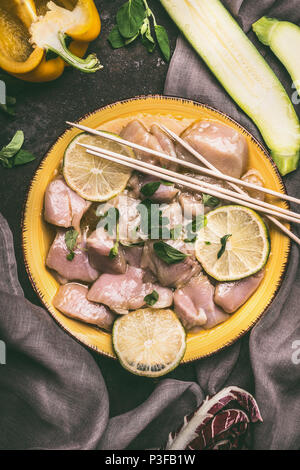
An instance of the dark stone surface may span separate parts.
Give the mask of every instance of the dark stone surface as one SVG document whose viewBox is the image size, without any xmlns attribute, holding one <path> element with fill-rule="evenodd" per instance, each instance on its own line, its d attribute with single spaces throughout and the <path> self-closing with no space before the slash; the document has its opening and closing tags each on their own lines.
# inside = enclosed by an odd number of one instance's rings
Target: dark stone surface
<svg viewBox="0 0 300 470">
<path fill-rule="evenodd" d="M 66 70 L 63 76 L 56 81 L 46 84 L 26 84 L 18 95 L 17 118 L 11 119 L 0 113 L 0 146 L 6 145 L 17 129 L 22 129 L 25 134 L 25 148 L 32 151 L 37 157 L 36 161 L 28 165 L 10 170 L 0 168 L 0 210 L 8 221 L 13 233 L 20 282 L 28 299 L 39 306 L 39 301 L 30 284 L 24 267 L 21 243 L 21 220 L 22 210 L 28 186 L 40 161 L 49 148 L 66 128 L 65 121 L 78 119 L 84 115 L 108 104 L 135 96 L 162 93 L 168 66 L 162 59 L 157 50 L 150 56 L 139 42 L 127 48 L 113 51 L 107 42 L 107 37 L 114 23 L 115 13 L 124 0 L 95 0 L 102 19 L 102 31 L 100 36 L 90 47 L 90 51 L 95 51 L 104 66 L 103 70 L 91 75 L 82 74 L 75 70 Z M 155 381 L 136 377 L 123 370 L 118 362 L 93 354 L 103 373 L 110 393 L 111 416 L 131 409 L 144 401 L 154 388 Z M 159 22 L 168 29 L 173 51 L 178 32 L 157 0 L 149 0 Z M 185 377 L 193 378 L 193 367 L 188 365 L 177 369 L 171 376 L 179 379 Z"/>
</svg>

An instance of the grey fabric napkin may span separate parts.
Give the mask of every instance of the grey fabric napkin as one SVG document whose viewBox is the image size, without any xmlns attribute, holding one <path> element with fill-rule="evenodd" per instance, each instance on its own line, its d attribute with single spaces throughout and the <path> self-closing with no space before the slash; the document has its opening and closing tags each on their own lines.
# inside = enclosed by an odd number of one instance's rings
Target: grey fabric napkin
<svg viewBox="0 0 300 470">
<path fill-rule="evenodd" d="M 107 390 L 101 374 L 92 356 L 59 328 L 44 310 L 32 305 L 25 299 L 18 281 L 11 233 L 5 220 L 0 215 L 0 339 L 7 344 L 7 365 L 0 365 L 0 449 L 124 449 L 129 446 L 135 449 L 163 447 L 170 431 L 174 431 L 182 422 L 184 416 L 194 410 L 208 394 L 214 394 L 227 385 L 239 385 L 255 393 L 265 423 L 254 426 L 253 449 L 300 449 L 300 365 L 292 362 L 293 345 L 300 337 L 300 322 L 297 302 L 300 295 L 300 272 L 298 268 L 298 249 L 293 245 L 287 274 L 279 293 L 266 314 L 249 335 L 231 347 L 211 358 L 195 363 L 198 382 L 167 379 L 160 381 L 153 393 L 143 404 L 123 415 L 108 419 L 109 401 Z M 188 97 L 207 103 L 229 114 L 258 136 L 258 132 L 246 116 L 236 107 L 201 61 L 184 41 L 179 38 L 166 83 L 166 94 Z M 300 20 L 300 0 L 279 1 L 227 0 L 226 4 L 248 32 L 251 23 L 265 13 L 296 21 Z M 299 172 L 285 178 L 290 194 L 297 194 L 300 177 Z M 290 91 L 290 81 L 286 73 L 268 52 L 268 59 Z"/>
</svg>

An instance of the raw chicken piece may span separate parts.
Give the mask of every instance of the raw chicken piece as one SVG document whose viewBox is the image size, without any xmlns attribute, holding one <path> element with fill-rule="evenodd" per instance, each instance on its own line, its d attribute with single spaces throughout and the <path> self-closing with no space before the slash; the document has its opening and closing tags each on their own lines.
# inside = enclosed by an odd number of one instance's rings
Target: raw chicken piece
<svg viewBox="0 0 300 470">
<path fill-rule="evenodd" d="M 114 320 L 115 316 L 108 308 L 102 305 L 91 302 L 87 299 L 88 287 L 77 283 L 70 283 L 60 287 L 53 300 L 53 305 L 68 317 L 80 320 L 83 322 L 95 325 L 106 330 L 110 331 Z"/>
<path fill-rule="evenodd" d="M 141 262 L 143 251 L 143 246 L 123 246 L 123 249 L 125 257 L 126 262 L 131 266 L 140 268 L 141 266 Z"/>
<path fill-rule="evenodd" d="M 202 202 L 202 196 L 198 193 L 196 193 L 184 192 L 180 194 L 179 199 L 178 199 L 181 206 L 184 217 L 189 218 L 195 218 L 196 216 L 204 214 L 204 206 Z"/>
<path fill-rule="evenodd" d="M 166 225 L 171 229 L 179 226 L 183 224 L 183 217 L 181 205 L 177 202 L 173 202 L 173 203 L 166 205 L 162 205 L 161 207 L 162 215 L 163 217 L 167 217 L 169 220 L 169 224 Z"/>
<path fill-rule="evenodd" d="M 49 184 L 46 190 L 45 197 L 44 217 L 46 221 L 54 225 L 67 228 L 73 226 L 80 233 L 80 221 L 83 215 L 88 209 L 90 207 L 91 203 L 82 198 L 70 188 L 67 185 L 65 181 L 62 177 L 58 177 Z"/>
<path fill-rule="evenodd" d="M 260 187 L 264 187 L 264 181 L 262 176 L 258 170 L 254 169 L 250 169 L 245 175 L 243 175 L 241 179 L 246 182 L 254 184 Z M 244 188 L 243 186 L 243 189 L 247 191 L 251 197 L 252 197 L 259 200 L 264 201 L 266 195 L 262 192 L 258 191 L 254 189 Z"/>
<path fill-rule="evenodd" d="M 229 313 L 233 313 L 247 301 L 252 295 L 256 291 L 263 279 L 265 274 L 265 270 L 261 270 L 256 274 L 240 281 L 223 283 L 219 283 L 216 288 L 215 292 L 214 301 L 224 310 Z"/>
<path fill-rule="evenodd" d="M 226 174 L 235 177 L 240 178 L 246 169 L 248 161 L 248 147 L 247 142 L 243 135 L 232 128 L 217 122 L 204 120 L 196 122 L 184 131 L 181 137 L 217 168 Z M 194 157 L 179 144 L 176 144 L 177 157 L 186 160 L 199 164 L 199 160 Z"/>
<path fill-rule="evenodd" d="M 89 283 L 95 281 L 100 273 L 89 264 L 88 255 L 83 242 L 80 243 L 74 250 L 75 255 L 72 261 L 67 260 L 67 255 L 70 253 L 66 246 L 65 239 L 65 235 L 66 231 L 62 230 L 58 230 L 55 240 L 51 246 L 47 257 L 46 264 L 49 268 L 54 270 L 63 278 L 69 280 L 75 280 Z"/>
<path fill-rule="evenodd" d="M 125 274 L 118 275 L 102 274 L 99 278 L 93 285 L 88 294 L 88 300 L 96 302 L 103 303 L 116 312 L 120 314 L 127 314 L 129 310 L 135 310 L 145 306 L 145 296 L 156 290 L 159 295 L 159 299 L 153 308 L 164 308 L 170 306 L 173 301 L 173 296 L 172 291 L 150 283 L 143 282 L 144 270 L 130 266 L 129 265 Z"/>
<path fill-rule="evenodd" d="M 158 181 L 162 181 L 160 179 L 150 175 L 140 175 L 134 174 L 129 181 L 128 185 L 130 189 L 132 196 L 137 198 L 146 199 L 144 198 L 150 199 L 154 202 L 163 203 L 169 203 L 175 198 L 179 191 L 174 185 L 167 185 L 162 182 L 158 188 L 153 195 L 149 196 L 144 196 L 142 192 L 141 193 L 141 188 L 149 183 Z"/>
<path fill-rule="evenodd" d="M 143 269 L 150 269 L 157 279 L 160 285 L 171 287 L 182 287 L 193 277 L 199 273 L 201 269 L 200 265 L 193 256 L 187 256 L 184 261 L 170 265 L 168 264 L 157 256 L 153 246 L 155 242 L 149 241 L 145 244 L 141 265 Z M 174 241 L 168 241 L 168 243 L 178 250 L 185 251 L 185 244 L 180 241 L 172 242 Z"/>
<path fill-rule="evenodd" d="M 159 285 L 153 284 L 149 290 L 149 295 L 154 290 L 158 293 L 159 297 L 157 301 L 151 308 L 158 309 L 170 307 L 173 303 L 173 292 L 172 290 L 168 288 L 162 287 Z"/>
<path fill-rule="evenodd" d="M 86 242 L 87 247 L 88 251 L 88 255 L 89 261 L 92 267 L 103 273 L 120 274 L 125 273 L 126 269 L 126 262 L 123 250 L 121 246 L 119 246 L 118 253 L 115 258 L 110 258 L 110 253 L 115 243 L 115 241 L 103 227 L 99 227 L 96 231 L 93 232 Z"/>
<path fill-rule="evenodd" d="M 161 147 L 163 153 L 165 153 L 169 156 L 174 157 L 172 158 L 177 158 L 177 156 L 175 146 L 172 140 L 155 124 L 153 125 L 152 125 L 150 130 L 151 134 L 155 136 L 157 139 Z M 178 165 L 162 158 L 160 160 L 162 166 L 163 166 L 174 171 L 178 171 Z"/>
<path fill-rule="evenodd" d="M 157 151 L 162 152 L 162 149 L 156 137 L 149 132 L 141 122 L 137 120 L 133 120 L 122 130 L 120 136 L 124 139 L 137 144 Z M 148 153 L 134 149 L 134 152 L 138 159 L 144 160 L 150 163 L 155 164 L 159 162 L 159 158 L 152 155 Z"/>
<path fill-rule="evenodd" d="M 118 275 L 102 274 L 96 282 L 92 286 L 88 294 L 88 299 L 91 301 L 102 303 L 106 305 L 113 310 L 120 314 L 128 313 L 128 310 L 133 310 L 141 308 L 145 303 L 144 298 L 149 292 L 149 285 L 143 283 L 143 270 L 134 267 L 128 266 L 126 273 Z"/>
<path fill-rule="evenodd" d="M 138 235 L 137 229 L 140 225 L 141 221 L 140 211 L 139 213 L 138 207 L 141 202 L 141 200 L 130 197 L 126 192 L 117 197 L 117 203 L 116 207 L 118 207 L 120 217 L 119 220 L 119 234 L 120 240 L 126 243 L 134 243 L 140 241 L 139 233 Z"/>
<path fill-rule="evenodd" d="M 187 285 L 181 289 L 177 289 L 174 294 L 174 309 L 186 329 L 190 330 L 197 327 L 212 328 L 218 324 L 228 319 L 230 317 L 216 306 L 213 301 L 214 288 L 209 281 L 207 277 L 200 273 L 199 275 L 191 279 Z"/>
</svg>

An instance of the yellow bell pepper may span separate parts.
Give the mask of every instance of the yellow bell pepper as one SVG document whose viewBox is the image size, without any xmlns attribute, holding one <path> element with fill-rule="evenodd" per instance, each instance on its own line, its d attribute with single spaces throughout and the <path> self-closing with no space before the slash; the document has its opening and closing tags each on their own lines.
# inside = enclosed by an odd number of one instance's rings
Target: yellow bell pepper
<svg viewBox="0 0 300 470">
<path fill-rule="evenodd" d="M 93 0 L 1 0 L 0 5 L 0 68 L 20 79 L 32 82 L 47 82 L 57 78 L 63 73 L 66 63 L 86 73 L 93 73 L 102 67 L 95 54 L 90 54 L 87 58 L 83 59 L 90 41 L 94 40 L 99 35 L 101 27 L 100 17 Z M 67 39 L 72 40 L 68 46 Z"/>
</svg>

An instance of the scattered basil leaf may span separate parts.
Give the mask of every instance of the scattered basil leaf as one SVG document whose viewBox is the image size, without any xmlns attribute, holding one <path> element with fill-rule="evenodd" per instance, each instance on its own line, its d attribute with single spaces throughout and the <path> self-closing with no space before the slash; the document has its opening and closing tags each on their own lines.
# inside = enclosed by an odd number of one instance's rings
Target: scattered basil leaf
<svg viewBox="0 0 300 470">
<path fill-rule="evenodd" d="M 14 160 L 14 166 L 19 166 L 30 162 L 34 160 L 35 160 L 35 156 L 30 152 L 26 150 L 21 149 L 15 156 L 13 160 Z"/>
<path fill-rule="evenodd" d="M 155 181 L 146 184 L 142 187 L 140 191 L 144 196 L 149 197 L 153 196 L 154 194 L 158 189 L 160 187 L 161 183 L 160 181 Z"/>
<path fill-rule="evenodd" d="M 216 197 L 207 194 L 203 194 L 202 196 L 202 200 L 204 205 L 210 207 L 215 207 L 219 205 L 220 204 L 220 200 Z"/>
<path fill-rule="evenodd" d="M 184 242 L 187 243 L 195 243 L 195 242 L 197 238 L 195 235 L 193 238 L 188 238 L 184 239 Z"/>
<path fill-rule="evenodd" d="M 120 242 L 116 241 L 113 247 L 113 249 L 112 247 L 109 254 L 109 258 L 112 259 L 116 258 L 119 252 L 119 243 Z"/>
<path fill-rule="evenodd" d="M 6 158 L 11 158 L 16 155 L 16 154 L 21 148 L 24 142 L 24 135 L 23 131 L 19 130 L 15 133 L 15 134 L 13 138 L 11 140 L 6 146 L 2 148 L 0 152 L 0 156 Z"/>
<path fill-rule="evenodd" d="M 211 242 L 207 241 L 205 241 L 206 246 L 207 245 L 211 245 Z"/>
<path fill-rule="evenodd" d="M 140 37 L 144 46 L 145 46 L 149 53 L 153 52 L 156 46 L 156 40 L 159 46 L 165 60 L 169 61 L 171 56 L 169 40 L 166 30 L 163 26 L 157 25 L 154 13 L 148 6 L 147 0 L 129 0 L 122 5 L 119 9 L 116 16 L 116 25 L 109 34 L 108 40 L 113 48 L 116 49 L 126 46 Z M 152 25 L 154 26 L 155 34 L 155 39 L 152 34 Z"/>
<path fill-rule="evenodd" d="M 116 24 L 108 36 L 108 40 L 113 48 L 116 49 L 121 48 L 125 46 L 125 41 L 121 34 L 117 25 Z"/>
<path fill-rule="evenodd" d="M 144 21 L 145 15 L 145 8 L 143 0 L 130 0 L 123 4 L 118 11 L 116 16 L 118 28 L 121 35 L 126 39 L 131 38 L 136 35 L 139 31 Z"/>
<path fill-rule="evenodd" d="M 158 241 L 160 242 L 155 242 L 153 246 L 156 254 L 157 256 L 168 264 L 170 265 L 178 263 L 186 259 L 187 255 L 176 249 L 170 245 L 162 241 Z"/>
<path fill-rule="evenodd" d="M 73 260 L 75 255 L 74 250 L 74 249 L 76 246 L 77 239 L 79 234 L 75 229 L 71 229 L 67 231 L 65 235 L 65 240 L 66 246 L 69 251 L 69 252 L 66 257 L 68 259 L 67 260 L 71 261 Z"/>
<path fill-rule="evenodd" d="M 104 229 L 108 232 L 110 236 L 113 236 L 116 230 L 117 224 L 118 223 L 120 214 L 118 209 L 114 207 L 110 207 L 101 218 L 99 222 L 99 227 L 104 227 Z"/>
<path fill-rule="evenodd" d="M 221 248 L 218 253 L 217 256 L 217 257 L 219 260 L 224 253 L 226 248 L 226 247 L 228 239 L 232 236 L 232 234 L 228 234 L 224 236 L 220 239 L 221 244 Z"/>
<path fill-rule="evenodd" d="M 4 147 L 0 150 L 0 162 L 3 167 L 8 168 L 13 168 L 13 167 L 25 164 L 35 159 L 32 153 L 21 148 L 24 142 L 24 135 L 23 131 L 18 130 L 15 134 L 9 144 Z"/>
<path fill-rule="evenodd" d="M 168 37 L 167 31 L 164 27 L 159 25 L 155 25 L 154 27 L 157 40 L 161 51 L 166 61 L 169 62 L 170 60 L 171 55 L 170 44 Z"/>
<path fill-rule="evenodd" d="M 144 299 L 145 303 L 150 306 L 153 306 L 157 302 L 159 298 L 159 294 L 157 293 L 154 289 L 152 293 L 145 296 Z"/>
</svg>

